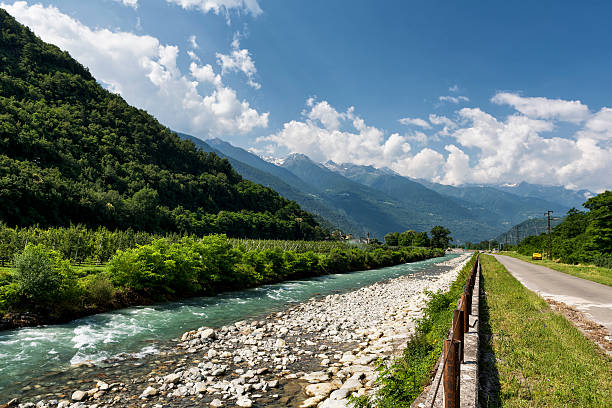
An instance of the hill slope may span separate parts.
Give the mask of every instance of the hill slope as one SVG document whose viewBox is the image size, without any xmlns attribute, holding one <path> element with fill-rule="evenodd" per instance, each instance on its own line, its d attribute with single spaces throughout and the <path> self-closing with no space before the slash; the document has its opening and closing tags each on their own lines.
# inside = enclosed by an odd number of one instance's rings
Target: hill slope
<svg viewBox="0 0 612 408">
<path fill-rule="evenodd" d="M 311 215 L 300 209 L 296 203 L 281 197 L 272 190 L 243 179 L 225 159 L 198 150 L 192 142 L 184 141 L 144 111 L 129 106 L 122 98 L 103 89 L 83 66 L 55 46 L 45 43 L 0 8 L 0 190 L 0 220 L 10 225 L 61 225 L 80 223 L 93 227 L 103 225 L 112 228 L 132 228 L 156 232 L 175 231 L 198 233 L 223 232 L 236 236 L 292 238 L 314 238 L 322 236 L 321 229 Z"/>
</svg>

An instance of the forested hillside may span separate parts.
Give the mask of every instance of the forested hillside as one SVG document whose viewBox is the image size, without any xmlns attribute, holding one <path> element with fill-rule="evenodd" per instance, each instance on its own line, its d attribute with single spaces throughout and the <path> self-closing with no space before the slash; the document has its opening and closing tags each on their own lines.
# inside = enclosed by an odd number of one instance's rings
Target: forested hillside
<svg viewBox="0 0 612 408">
<path fill-rule="evenodd" d="M 79 223 L 90 227 L 131 228 L 153 232 L 172 231 L 201 234 L 214 232 L 243 237 L 306 239 L 322 238 L 324 232 L 310 214 L 300 209 L 296 203 L 280 197 L 275 191 L 243 179 L 225 159 L 198 150 L 192 142 L 183 140 L 144 111 L 130 106 L 120 96 L 104 90 L 83 66 L 55 46 L 43 42 L 4 11 L 0 9 L 0 220 L 11 226 L 57 226 Z"/>
</svg>

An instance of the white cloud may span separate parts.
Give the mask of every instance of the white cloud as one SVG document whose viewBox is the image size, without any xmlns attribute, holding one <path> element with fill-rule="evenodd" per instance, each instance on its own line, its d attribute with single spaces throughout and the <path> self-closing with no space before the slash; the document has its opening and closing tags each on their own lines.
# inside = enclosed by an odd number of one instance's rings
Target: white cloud
<svg viewBox="0 0 612 408">
<path fill-rule="evenodd" d="M 201 60 L 192 50 L 188 50 L 187 53 L 191 60 L 194 61 L 201 62 Z"/>
<path fill-rule="evenodd" d="M 219 77 L 215 75 L 210 65 L 200 66 L 192 62 L 190 73 L 182 73 L 176 63 L 180 49 L 175 46 L 161 44 L 158 39 L 151 36 L 103 29 L 91 29 L 52 6 L 45 7 L 39 4 L 30 6 L 24 1 L 11 4 L 1 3 L 3 7 L 19 21 L 28 26 L 45 41 L 55 44 L 65 50 L 91 70 L 92 74 L 112 91 L 119 93 L 131 104 L 148 111 L 157 117 L 162 123 L 175 129 L 191 132 L 200 136 L 215 136 L 247 133 L 257 127 L 267 127 L 268 113 L 259 113 L 245 101 L 238 98 L 234 90 L 223 85 Z M 203 81 L 210 88 L 208 93 L 202 95 L 198 88 Z"/>
<path fill-rule="evenodd" d="M 454 93 L 459 91 L 459 88 L 457 84 L 455 84 L 447 89 L 449 90 L 449 91 Z"/>
<path fill-rule="evenodd" d="M 469 98 L 465 96 L 456 96 L 458 97 L 452 96 L 440 96 L 439 99 L 442 102 L 448 102 L 452 103 L 457 104 L 463 101 L 468 103 L 469 99 Z"/>
<path fill-rule="evenodd" d="M 311 111 L 304 112 L 304 121 L 292 121 L 284 124 L 283 129 L 277 133 L 266 137 L 259 138 L 257 142 L 270 142 L 291 152 L 303 153 L 318 161 L 332 160 L 338 163 L 349 162 L 360 164 L 383 166 L 410 151 L 410 147 L 405 136 L 394 134 L 385 139 L 383 131 L 372 126 L 368 126 L 363 119 L 356 115 L 352 107 L 343 112 L 338 112 L 325 101 L 318 102 L 311 98 L 306 102 Z M 341 126 L 349 130 L 340 130 Z"/>
<path fill-rule="evenodd" d="M 138 0 L 115 0 L 113 1 L 119 2 L 126 6 L 132 7 L 132 8 L 136 9 L 138 5 Z"/>
<path fill-rule="evenodd" d="M 431 128 L 431 125 L 426 121 L 420 118 L 411 118 L 405 117 L 407 118 L 403 118 L 399 119 L 399 122 L 404 125 L 412 125 L 420 127 L 427 129 Z"/>
<path fill-rule="evenodd" d="M 588 107 L 579 101 L 570 101 L 558 99 L 551 99 L 540 97 L 523 97 L 515 93 L 499 92 L 491 100 L 493 103 L 510 105 L 518 111 L 530 117 L 545 119 L 555 119 L 568 122 L 579 123 L 585 120 L 590 114 Z"/>
<path fill-rule="evenodd" d="M 169 3 L 173 3 L 178 5 L 185 9 L 198 9 L 205 13 L 211 12 L 218 15 L 221 12 L 228 13 L 232 10 L 249 13 L 254 16 L 258 16 L 263 12 L 259 5 L 257 0 L 165 0 Z"/>
<path fill-rule="evenodd" d="M 348 162 L 379 167 L 386 166 L 405 176 L 425 179 L 445 184 L 527 182 L 533 183 L 563 185 L 569 188 L 587 188 L 598 191 L 611 187 L 612 159 L 612 108 L 604 108 L 587 118 L 580 129 L 568 138 L 555 135 L 556 123 L 569 117 L 566 110 L 558 109 L 556 114 L 539 111 L 538 115 L 528 115 L 519 110 L 505 118 L 500 119 L 478 108 L 464 108 L 457 111 L 453 120 L 445 116 L 432 114 L 428 116 L 429 122 L 405 118 L 406 124 L 422 125 L 426 122 L 431 128 L 420 126 L 423 130 L 404 135 L 393 133 L 389 136 L 383 130 L 370 126 L 350 108 L 340 113 L 326 101 L 316 101 L 311 98 L 306 103 L 308 108 L 303 114 L 303 120 L 285 123 L 282 130 L 258 141 L 272 143 L 265 147 L 269 152 L 272 146 L 308 155 L 316 161 L 332 160 L 338 163 Z M 537 98 L 542 105 L 560 106 L 562 101 L 543 98 Z M 421 146 L 416 151 L 410 143 Z"/>
<path fill-rule="evenodd" d="M 189 42 L 191 46 L 194 50 L 199 48 L 199 46 L 197 42 L 197 38 L 195 35 L 191 35 L 189 38 Z"/>
<path fill-rule="evenodd" d="M 247 49 L 240 49 L 239 34 L 235 34 L 232 43 L 232 49 L 230 54 L 217 53 L 216 55 L 218 64 L 222 67 L 222 76 L 229 72 L 236 72 L 240 71 L 246 75 L 250 86 L 256 89 L 260 89 L 262 86 L 253 79 L 257 72 L 254 61 L 252 59 L 250 53 Z"/>
</svg>

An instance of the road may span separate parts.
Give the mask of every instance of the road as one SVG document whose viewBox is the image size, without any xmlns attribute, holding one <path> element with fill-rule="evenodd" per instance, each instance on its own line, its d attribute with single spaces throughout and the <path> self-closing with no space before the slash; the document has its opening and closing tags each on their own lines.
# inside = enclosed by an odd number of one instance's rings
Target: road
<svg viewBox="0 0 612 408">
<path fill-rule="evenodd" d="M 543 297 L 564 303 L 584 313 L 587 318 L 606 327 L 608 331 L 612 334 L 612 287 L 569 275 L 541 266 L 532 264 L 509 256 L 495 255 L 498 261 L 502 263 L 510 273 L 526 287 Z"/>
</svg>

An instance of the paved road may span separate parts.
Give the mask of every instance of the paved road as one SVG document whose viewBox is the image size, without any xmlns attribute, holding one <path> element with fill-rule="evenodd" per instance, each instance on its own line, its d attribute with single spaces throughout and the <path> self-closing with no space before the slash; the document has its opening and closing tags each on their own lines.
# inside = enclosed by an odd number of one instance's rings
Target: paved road
<svg viewBox="0 0 612 408">
<path fill-rule="evenodd" d="M 542 266 L 536 265 L 507 256 L 495 255 L 498 261 L 502 263 L 510 273 L 529 289 L 539 294 L 540 296 L 562 302 L 584 313 L 591 320 L 603 325 L 612 333 L 612 287 L 562 273 Z"/>
</svg>

